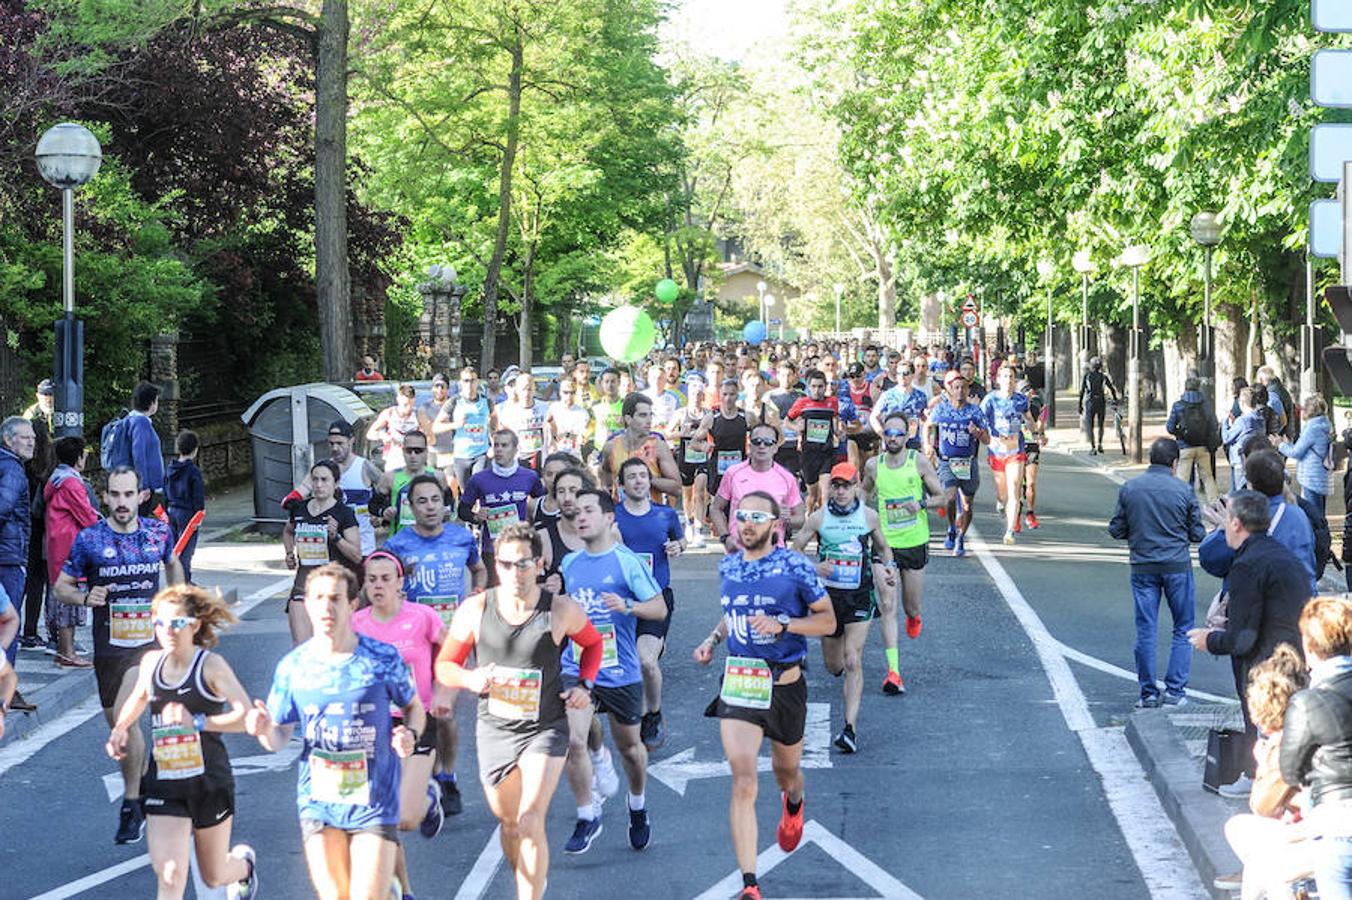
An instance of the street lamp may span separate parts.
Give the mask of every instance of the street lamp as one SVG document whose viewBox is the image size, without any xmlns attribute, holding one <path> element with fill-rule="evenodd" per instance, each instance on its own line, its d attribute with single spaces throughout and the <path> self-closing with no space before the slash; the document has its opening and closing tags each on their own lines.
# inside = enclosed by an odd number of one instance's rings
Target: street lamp
<svg viewBox="0 0 1352 900">
<path fill-rule="evenodd" d="M 84 422 L 83 405 L 83 323 L 74 318 L 73 260 L 74 190 L 86 183 L 98 172 L 102 158 L 101 147 L 96 137 L 86 128 L 75 123 L 60 123 L 44 133 L 38 142 L 35 156 L 40 173 L 47 182 L 62 191 L 63 223 L 63 318 L 55 322 L 54 405 L 52 424 L 55 437 L 82 436 Z"/>
<path fill-rule="evenodd" d="M 1128 413 L 1131 457 L 1133 462 L 1139 464 L 1143 458 L 1143 449 L 1140 369 L 1142 333 L 1141 329 L 1139 295 L 1139 269 L 1148 262 L 1150 254 L 1149 248 L 1143 245 L 1129 245 L 1124 250 L 1120 259 L 1122 265 L 1131 268 L 1133 279 L 1133 312 L 1129 351 L 1127 381 L 1129 409 Z"/>
<path fill-rule="evenodd" d="M 757 282 L 756 287 L 758 295 L 758 305 L 759 317 L 764 324 L 766 319 L 765 310 L 765 299 L 767 288 L 767 283 L 762 280 Z"/>
<path fill-rule="evenodd" d="M 773 294 L 766 293 L 763 298 L 764 306 L 764 312 L 762 317 L 762 321 L 765 326 L 766 334 L 768 339 L 771 310 L 776 303 L 776 299 Z"/>
<path fill-rule="evenodd" d="M 1212 254 L 1222 237 L 1222 226 L 1216 213 L 1203 211 L 1196 214 L 1190 222 L 1190 232 L 1194 240 L 1204 248 L 1204 316 L 1198 330 L 1198 346 L 1199 366 L 1204 396 L 1211 392 L 1214 382 L 1214 332 L 1211 315 L 1212 271 Z"/>
<path fill-rule="evenodd" d="M 1095 269 L 1089 250 L 1081 250 L 1072 255 L 1072 268 L 1082 276 L 1082 319 L 1080 327 L 1080 352 L 1076 357 L 1075 384 L 1080 385 L 1091 354 L 1091 334 L 1088 321 L 1088 303 L 1090 276 Z"/>
<path fill-rule="evenodd" d="M 834 283 L 835 303 L 835 329 L 838 335 L 841 330 L 841 302 L 845 287 L 842 283 Z"/>
<path fill-rule="evenodd" d="M 1036 267 L 1040 280 L 1047 283 L 1047 317 L 1044 341 L 1044 360 L 1045 402 L 1048 413 L 1048 424 L 1053 428 L 1056 424 L 1056 403 L 1055 362 L 1053 342 L 1054 335 L 1053 312 L 1053 291 L 1049 280 L 1055 272 L 1055 265 L 1052 260 L 1044 258 L 1038 260 Z"/>
</svg>

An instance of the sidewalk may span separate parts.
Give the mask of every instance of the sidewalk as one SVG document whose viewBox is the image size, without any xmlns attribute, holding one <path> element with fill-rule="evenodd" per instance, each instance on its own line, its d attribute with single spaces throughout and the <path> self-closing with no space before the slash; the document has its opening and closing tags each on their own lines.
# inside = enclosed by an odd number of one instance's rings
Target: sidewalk
<svg viewBox="0 0 1352 900">
<path fill-rule="evenodd" d="M 4 738 L 0 740 L 0 748 L 11 746 L 39 727 L 58 718 L 79 704 L 96 696 L 96 685 L 92 670 L 77 670 L 57 668 L 54 657 L 38 650 L 20 650 L 16 663 L 20 691 L 25 698 L 39 707 L 34 713 L 13 712 L 6 717 Z M 245 483 L 207 497 L 207 514 L 198 544 L 212 543 L 252 522 L 253 504 L 252 483 Z M 91 626 L 87 624 L 76 632 L 76 643 L 87 650 L 92 648 Z M 230 603 L 236 602 L 235 591 L 230 588 L 224 592 Z M 39 625 L 39 633 L 45 635 L 45 625 Z"/>
</svg>

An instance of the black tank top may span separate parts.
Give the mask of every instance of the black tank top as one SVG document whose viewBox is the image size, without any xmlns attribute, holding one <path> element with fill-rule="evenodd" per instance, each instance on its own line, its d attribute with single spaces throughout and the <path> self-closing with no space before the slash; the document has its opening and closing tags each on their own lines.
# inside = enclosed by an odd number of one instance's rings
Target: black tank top
<svg viewBox="0 0 1352 900">
<path fill-rule="evenodd" d="M 555 517 L 537 529 L 544 532 L 550 545 L 551 551 L 551 559 L 543 574 L 538 580 L 541 584 L 552 575 L 560 573 L 560 569 L 563 558 L 572 551 L 564 542 L 558 526 L 561 517 Z"/>
<path fill-rule="evenodd" d="M 538 715 L 530 719 L 508 719 L 489 712 L 491 697 L 480 697 L 477 714 L 481 721 L 501 730 L 519 732 L 532 732 L 566 717 L 565 707 L 560 695 L 562 691 L 560 645 L 555 643 L 552 632 L 552 593 L 542 590 L 535 609 L 524 623 L 513 625 L 504 621 L 498 612 L 495 589 L 486 594 L 476 645 L 477 664 L 481 666 L 492 664 L 500 668 L 531 670 L 539 673 L 538 688 Z"/>
<path fill-rule="evenodd" d="M 196 733 L 196 739 L 187 733 L 175 734 L 169 729 L 162 729 L 161 713 L 169 702 L 181 703 L 191 715 L 209 716 L 228 711 L 229 705 L 224 699 L 211 693 L 206 685 L 203 672 L 209 652 L 199 647 L 185 677 L 175 685 L 166 684 L 163 673 L 164 655 L 157 663 L 151 678 L 152 695 L 149 703 L 152 732 L 152 752 L 146 777 L 147 795 L 157 797 L 179 798 L 207 790 L 234 788 L 229 758 L 220 733 L 208 731 Z M 166 762 L 163 768 L 158 762 L 162 759 Z M 194 730 L 190 724 L 186 731 Z"/>
<path fill-rule="evenodd" d="M 556 522 L 561 515 L 561 511 L 550 513 L 545 510 L 543 498 L 536 506 L 531 518 L 530 524 L 537 530 L 543 530 L 552 522 Z"/>
<path fill-rule="evenodd" d="M 710 430 L 713 446 L 709 461 L 712 472 L 717 473 L 719 469 L 719 455 L 736 452 L 738 461 L 745 460 L 748 425 L 745 413 L 739 410 L 733 418 L 726 418 L 720 410 L 714 410 L 713 421 Z M 722 467 L 725 471 L 729 464 L 725 462 Z"/>
</svg>

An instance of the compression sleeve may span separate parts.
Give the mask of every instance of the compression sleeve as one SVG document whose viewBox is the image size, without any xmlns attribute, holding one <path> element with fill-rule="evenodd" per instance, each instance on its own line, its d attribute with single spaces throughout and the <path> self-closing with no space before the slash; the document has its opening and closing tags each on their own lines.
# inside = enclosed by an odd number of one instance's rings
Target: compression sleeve
<svg viewBox="0 0 1352 900">
<path fill-rule="evenodd" d="M 579 677 L 588 681 L 594 681 L 599 672 L 603 655 L 603 644 L 601 636 L 589 620 L 582 629 L 570 635 L 570 638 L 582 651 L 579 663 Z"/>
<path fill-rule="evenodd" d="M 451 688 L 463 688 L 463 667 L 474 645 L 473 640 L 463 641 L 452 638 L 448 634 L 435 660 L 434 674 L 437 681 Z"/>
</svg>

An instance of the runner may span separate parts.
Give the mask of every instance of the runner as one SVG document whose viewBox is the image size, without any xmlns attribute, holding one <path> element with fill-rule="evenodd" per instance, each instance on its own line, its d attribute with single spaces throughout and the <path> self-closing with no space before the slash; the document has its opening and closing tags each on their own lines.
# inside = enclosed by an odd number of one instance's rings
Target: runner
<svg viewBox="0 0 1352 900">
<path fill-rule="evenodd" d="M 810 511 L 823 505 L 829 488 L 829 471 L 834 464 L 838 440 L 843 433 L 837 397 L 828 393 L 828 378 L 821 370 L 811 370 L 806 374 L 807 395 L 797 400 L 790 409 L 786 421 L 792 426 L 802 419 L 800 443 L 801 476 L 807 488 L 807 504 Z"/>
<path fill-rule="evenodd" d="M 979 472 L 975 459 L 980 443 L 988 443 L 990 439 L 981 409 L 966 398 L 965 381 L 957 371 L 950 371 L 944 378 L 944 395 L 930 411 L 929 422 L 937 437 L 932 437 L 927 430 L 927 453 L 937 449 L 939 479 L 945 490 L 945 501 L 949 524 L 945 547 L 953 550 L 955 558 L 965 556 L 965 535 L 972 518 L 972 503 L 979 486 Z"/>
<path fill-rule="evenodd" d="M 420 429 L 418 413 L 415 409 L 416 392 L 412 385 L 402 383 L 396 390 L 395 405 L 382 409 L 366 432 L 368 442 L 381 442 L 384 472 L 394 472 L 404 466 L 402 447 L 405 435 Z"/>
<path fill-rule="evenodd" d="M 594 798 L 593 752 L 587 745 L 595 710 L 609 714 L 612 736 L 628 779 L 629 843 L 633 850 L 644 850 L 650 842 L 651 827 L 645 799 L 647 752 L 640 738 L 643 698 L 642 672 L 637 652 L 636 623 L 639 618 L 661 621 L 668 613 L 661 590 L 647 566 L 635 554 L 618 542 L 614 503 L 606 491 L 588 488 L 578 495 L 575 522 L 585 547 L 566 556 L 561 568 L 566 593 L 580 604 L 604 641 L 602 664 L 592 694 L 596 707 L 569 712 L 568 778 L 578 809 L 578 822 L 564 849 L 569 854 L 585 853 L 602 830 L 599 805 Z M 579 668 L 576 656 L 565 654 L 562 665 L 565 688 L 577 683 Z"/>
<path fill-rule="evenodd" d="M 414 514 L 407 498 L 407 488 L 413 479 L 424 474 L 434 478 L 446 490 L 445 478 L 440 471 L 427 463 L 428 453 L 428 439 L 422 432 L 411 432 L 404 437 L 403 451 L 405 466 L 394 472 L 388 472 L 383 475 L 374 492 L 378 496 L 389 499 L 383 518 L 388 524 L 391 537 L 414 522 Z"/>
<path fill-rule="evenodd" d="M 499 426 L 512 430 L 518 437 L 518 459 L 525 466 L 538 471 L 545 456 L 551 451 L 546 424 L 549 412 L 549 404 L 534 399 L 534 381 L 529 372 L 519 371 L 505 382 L 510 398 L 497 409 Z"/>
<path fill-rule="evenodd" d="M 254 851 L 247 843 L 229 847 L 235 809 L 235 792 L 229 757 L 220 732 L 243 732 L 250 699 L 226 660 L 208 649 L 217 645 L 217 630 L 236 621 L 220 597 L 192 585 L 178 585 L 158 592 L 151 602 L 152 626 L 161 650 L 146 651 L 133 686 L 111 730 L 105 749 L 110 757 L 121 762 L 127 756 L 131 731 L 141 732 L 140 715 L 150 706 L 153 749 L 143 783 L 148 824 L 147 845 L 160 900 L 182 898 L 189 878 L 190 854 L 194 848 L 201 878 L 208 887 L 228 886 L 231 900 L 257 897 L 258 885 Z"/>
<path fill-rule="evenodd" d="M 1006 526 L 1003 542 L 1007 545 L 1015 543 L 1015 534 L 1021 531 L 1021 499 L 1023 484 L 1023 468 L 1026 461 L 1024 430 L 1035 426 L 1026 395 L 1014 390 L 1014 371 L 1007 365 L 1001 367 L 997 374 L 997 388 L 988 394 L 980 405 L 989 433 L 988 459 L 996 486 L 997 499 L 996 510 L 1005 514 Z"/>
<path fill-rule="evenodd" d="M 549 522 L 556 520 L 561 512 L 553 500 L 553 483 L 558 474 L 566 469 L 580 464 L 580 460 L 570 452 L 557 450 L 545 458 L 540 470 L 541 480 L 544 494 L 529 501 L 530 515 L 529 520 L 531 525 L 538 530 L 546 527 Z"/>
<path fill-rule="evenodd" d="M 603 656 L 602 639 L 577 602 L 541 589 L 537 582 L 542 570 L 540 533 L 521 524 L 510 526 L 499 535 L 495 565 L 500 568 L 500 587 L 467 599 L 458 611 L 436 664 L 437 681 L 453 689 L 464 689 L 479 697 L 476 737 L 481 782 L 489 805 L 499 822 L 503 855 L 514 873 L 518 900 L 537 900 L 544 896 L 549 860 L 544 820 L 564 766 L 569 744 L 567 710 L 590 710 L 591 693 Z M 578 684 L 565 690 L 561 677 L 561 651 L 568 638 L 574 642 L 581 658 Z M 476 655 L 476 668 L 464 667 L 471 651 Z"/>
<path fill-rule="evenodd" d="M 577 392 L 577 402 L 586 405 L 590 405 L 600 399 L 600 393 L 592 382 L 590 362 L 583 358 L 577 360 L 572 370 L 572 380 Z"/>
<path fill-rule="evenodd" d="M 921 434 L 924 428 L 924 418 L 929 406 L 928 394 L 913 384 L 915 368 L 909 361 L 902 359 L 895 370 L 898 383 L 881 394 L 870 413 L 870 421 L 876 433 L 881 434 L 884 421 L 894 412 L 901 412 L 911 431 L 907 438 L 906 446 L 918 450 L 922 448 Z"/>
<path fill-rule="evenodd" d="M 1118 405 L 1119 397 L 1118 392 L 1109 374 L 1103 371 L 1103 362 L 1097 355 L 1089 360 L 1089 370 L 1084 374 L 1079 393 L 1079 413 L 1082 418 L 1082 426 L 1089 440 L 1090 446 L 1090 455 L 1098 455 L 1104 452 L 1102 444 L 1105 425 L 1107 405 L 1105 390 L 1111 393 L 1114 405 Z M 1095 422 L 1097 426 L 1097 441 L 1095 441 Z"/>
<path fill-rule="evenodd" d="M 440 441 L 444 435 L 452 435 L 452 463 L 454 470 L 453 488 L 459 498 L 472 475 L 487 467 L 490 447 L 490 435 L 497 430 L 496 413 L 493 402 L 480 385 L 478 374 L 474 368 L 467 366 L 460 371 L 457 396 L 451 398 L 444 404 L 434 420 L 432 428 L 434 436 Z"/>
<path fill-rule="evenodd" d="M 445 637 L 446 626 L 435 607 L 414 602 L 406 602 L 404 562 L 388 549 L 380 549 L 366 559 L 363 569 L 364 598 L 371 604 L 354 613 L 351 626 L 356 633 L 393 646 L 412 673 L 418 697 L 425 710 L 438 710 L 440 715 L 450 717 L 454 697 L 448 689 L 439 688 L 434 692 L 432 667 Z M 432 777 L 439 734 L 434 722 L 428 720 L 412 753 L 400 760 L 399 818 L 398 831 L 410 831 L 417 827 L 424 838 L 431 839 L 441 831 L 445 816 L 439 784 Z M 413 895 L 402 841 L 396 850 L 395 873 L 405 898 Z M 434 491 L 424 487 L 419 490 L 420 496 Z"/>
<path fill-rule="evenodd" d="M 342 566 L 331 564 L 315 569 L 307 583 L 304 603 L 315 636 L 292 650 L 278 663 L 266 705 L 256 700 L 246 719 L 246 729 L 270 753 L 286 746 L 298 724 L 303 744 L 297 784 L 297 801 L 305 858 L 314 890 L 321 900 L 376 899 L 388 896 L 393 879 L 400 815 L 401 759 L 413 754 L 426 720 L 410 671 L 395 647 L 356 633 L 351 626 L 358 595 L 358 577 Z"/>
<path fill-rule="evenodd" d="M 439 485 L 427 476 L 413 479 L 408 488 L 409 502 L 415 517 L 412 527 L 404 529 L 386 543 L 385 548 L 405 563 L 404 593 L 412 603 L 428 606 L 440 616 L 444 625 L 448 626 L 455 611 L 466 596 L 484 590 L 488 576 L 473 534 L 461 525 L 445 521 L 445 501 Z M 427 731 L 435 734 L 436 779 L 439 784 L 444 815 L 458 815 L 464 809 L 455 773 L 459 744 L 458 726 L 453 714 L 441 712 L 439 704 L 437 709 L 429 708 L 433 717 Z"/>
<path fill-rule="evenodd" d="M 704 522 L 708 506 L 707 475 L 708 452 L 707 442 L 696 440 L 695 436 L 706 416 L 704 379 L 697 371 L 686 375 L 686 406 L 673 417 L 673 434 L 678 440 L 676 451 L 682 486 L 683 509 L 689 530 L 691 547 L 704 547 Z"/>
<path fill-rule="evenodd" d="M 450 398 L 450 383 L 445 375 L 438 373 L 432 377 L 431 398 L 423 401 L 417 405 L 419 428 L 431 443 L 430 457 L 427 462 L 441 472 L 448 486 L 454 482 L 454 434 L 450 431 L 445 431 L 439 434 L 433 428 L 441 410 Z"/>
<path fill-rule="evenodd" d="M 684 534 L 679 515 L 671 507 L 650 502 L 650 474 L 647 466 L 637 459 L 629 459 L 620 465 L 620 480 L 623 490 L 622 503 L 616 507 L 615 518 L 624 545 L 645 562 L 661 590 L 666 606 L 666 615 L 660 620 L 641 619 L 636 625 L 637 647 L 644 685 L 644 711 L 639 735 L 648 751 L 659 749 L 665 741 L 666 735 L 661 713 L 662 675 L 659 661 L 664 651 L 674 606 L 674 593 L 670 586 L 670 565 L 685 549 Z"/>
<path fill-rule="evenodd" d="M 706 474 L 707 491 L 712 495 L 718 491 L 722 476 L 726 471 L 746 458 L 748 423 L 746 414 L 738 408 L 738 383 L 733 379 L 726 379 L 718 386 L 718 408 L 707 413 L 693 439 L 709 446 Z"/>
<path fill-rule="evenodd" d="M 830 594 L 835 618 L 835 630 L 821 639 L 826 669 L 834 676 L 843 676 L 844 726 L 833 742 L 844 753 L 856 753 L 858 746 L 856 729 L 863 690 L 862 654 L 877 607 L 876 597 L 896 587 L 896 566 L 882 531 L 878 511 L 863 504 L 860 497 L 858 472 L 849 462 L 836 464 L 831 471 L 831 495 L 826 506 L 814 512 L 794 538 L 793 548 L 801 553 L 815 535 L 818 545 L 817 571 Z M 875 568 L 880 568 L 881 577 L 875 594 Z"/>
<path fill-rule="evenodd" d="M 1029 411 L 1033 425 L 1026 430 L 1025 441 L 1027 460 L 1024 473 L 1026 510 L 1024 520 L 1028 529 L 1036 529 L 1040 527 L 1035 511 L 1037 497 L 1037 484 L 1040 465 L 1040 451 L 1047 441 L 1046 432 L 1047 411 L 1040 393 L 1033 388 L 1029 382 L 1021 380 L 1018 390 L 1028 398 Z"/>
<path fill-rule="evenodd" d="M 481 554 L 486 566 L 491 565 L 491 551 L 494 539 L 510 524 L 528 521 L 528 498 L 543 496 L 543 487 L 537 472 L 518 464 L 518 442 L 514 432 L 501 428 L 494 433 L 492 441 L 492 462 L 489 468 L 471 475 L 459 501 L 457 512 L 460 520 L 480 525 Z M 489 571 L 490 583 L 495 573 Z"/>
<path fill-rule="evenodd" d="M 798 399 L 804 396 L 796 365 L 791 359 L 782 358 L 775 364 L 776 386 L 765 395 L 769 401 L 773 403 L 779 415 L 778 419 L 782 432 L 782 439 L 780 447 L 776 454 L 775 461 L 791 472 L 797 473 L 801 470 L 799 451 L 799 435 L 796 424 L 788 420 L 789 411 Z"/>
<path fill-rule="evenodd" d="M 592 427 L 591 414 L 587 406 L 578 400 L 578 388 L 570 379 L 561 383 L 559 390 L 559 399 L 550 405 L 547 415 L 547 423 L 553 445 L 557 450 L 570 452 L 581 460 L 588 458 L 593 449 L 589 437 Z"/>
<path fill-rule="evenodd" d="M 543 533 L 543 548 L 542 552 L 543 568 L 542 582 L 547 590 L 555 594 L 563 594 L 562 576 L 559 571 L 563 560 L 568 554 L 583 547 L 584 543 L 574 525 L 576 514 L 576 498 L 581 491 L 595 487 L 595 483 L 589 472 L 577 465 L 564 470 L 555 477 L 551 495 L 554 503 L 559 509 L 559 516 L 537 529 Z"/>
<path fill-rule="evenodd" d="M 882 688 L 884 694 L 903 694 L 906 687 L 899 673 L 899 642 L 896 599 L 899 592 L 906 617 L 906 633 L 911 640 L 918 638 L 922 630 L 921 607 L 925 570 L 928 560 L 929 523 L 925 511 L 946 494 L 934 468 L 923 453 L 909 446 L 910 428 L 903 413 L 895 411 L 888 414 L 883 424 L 884 453 L 870 461 L 863 474 L 863 495 L 875 498 L 883 534 L 900 571 L 900 588 L 878 592 L 878 610 L 888 670 Z M 929 497 L 937 498 L 932 505 Z"/>
<path fill-rule="evenodd" d="M 858 469 L 878 451 L 878 433 L 872 429 L 869 419 L 873 404 L 867 377 L 867 371 L 861 363 L 851 363 L 847 371 L 847 382 L 850 398 L 856 410 L 856 419 L 846 428 L 849 461 Z M 876 349 L 873 350 L 876 362 Z"/>
<path fill-rule="evenodd" d="M 804 819 L 804 779 L 800 764 L 807 709 L 807 685 L 801 668 L 807 654 L 807 637 L 832 634 L 836 624 L 830 598 L 811 562 L 799 553 L 774 545 L 774 525 L 781 517 L 780 505 L 769 495 L 755 491 L 745 497 L 736 514 L 740 551 L 726 556 L 720 563 L 722 618 L 713 631 L 694 651 L 694 659 L 704 666 L 712 662 L 715 647 L 726 638 L 729 646 L 719 695 L 705 713 L 719 718 L 721 738 L 732 775 L 729 815 L 734 854 L 745 883 L 739 900 L 761 900 L 756 873 L 758 834 L 755 807 L 759 779 L 757 758 L 763 739 L 770 738 L 772 768 L 782 795 L 782 812 L 777 831 L 778 844 L 785 853 L 794 851 L 801 839 Z"/>
<path fill-rule="evenodd" d="M 650 471 L 653 500 L 660 500 L 664 493 L 674 502 L 681 501 L 681 478 L 675 459 L 661 433 L 652 430 L 653 418 L 652 401 L 642 393 L 631 393 L 624 400 L 622 410 L 624 430 L 607 441 L 602 450 L 599 472 L 599 485 L 617 497 L 619 493 L 616 477 L 621 463 L 632 458 L 642 460 Z"/>
<path fill-rule="evenodd" d="M 680 388 L 681 367 L 679 360 L 674 357 L 666 357 L 659 366 L 654 364 L 650 370 L 654 380 L 643 392 L 653 403 L 653 429 L 666 434 L 669 424 L 685 405 L 685 397 Z"/>
<path fill-rule="evenodd" d="M 341 489 L 341 495 L 335 490 L 333 496 L 341 496 L 344 503 L 354 514 L 359 530 L 362 557 L 375 550 L 375 530 L 370 514 L 370 505 L 375 487 L 381 479 L 382 471 L 368 460 L 352 453 L 354 431 L 346 420 L 336 420 L 329 427 L 327 440 L 331 460 L 339 469 L 337 487 Z M 309 497 L 311 490 L 310 475 L 282 501 L 282 509 L 290 514 Z"/>
<path fill-rule="evenodd" d="M 600 390 L 598 398 L 591 407 L 593 426 L 591 444 L 596 448 L 602 447 L 611 437 L 624 429 L 622 416 L 623 406 L 623 396 L 620 392 L 620 371 L 612 367 L 604 370 L 599 379 Z M 593 459 L 584 460 L 594 466 Z"/>
<path fill-rule="evenodd" d="M 310 499 L 291 509 L 291 515 L 281 535 L 287 567 L 297 572 L 285 606 L 294 647 L 310 639 L 314 633 L 310 630 L 311 618 L 303 606 L 308 576 L 319 568 L 331 563 L 337 563 L 356 573 L 362 559 L 357 521 L 349 508 L 334 498 L 337 467 L 332 461 L 322 460 L 314 465 L 307 480 L 312 492 Z"/>
<path fill-rule="evenodd" d="M 979 404 L 983 401 L 988 392 L 981 382 L 976 378 L 977 368 L 974 360 L 970 357 L 964 357 L 959 366 L 959 372 L 968 383 L 968 391 L 969 397 Z"/>
<path fill-rule="evenodd" d="M 53 590 L 58 600 L 71 605 L 93 607 L 93 661 L 99 699 L 106 722 L 111 728 L 130 696 L 137 679 L 140 659 L 155 640 L 151 609 L 153 596 L 159 591 L 161 567 L 168 585 L 183 582 L 181 566 L 172 552 L 168 525 L 157 519 L 137 517 L 143 495 L 140 477 L 133 468 L 122 466 L 108 472 L 104 500 L 109 516 L 79 532 Z M 124 789 L 115 844 L 137 843 L 144 836 L 145 822 L 140 786 L 145 765 L 145 742 L 140 728 L 130 731 L 120 763 Z"/>
<path fill-rule="evenodd" d="M 777 541 L 782 543 L 786 529 L 790 531 L 800 528 L 804 520 L 804 505 L 797 481 L 792 474 L 774 462 L 774 457 L 779 441 L 778 431 L 771 425 L 762 423 L 751 428 L 749 461 L 735 466 L 727 472 L 711 506 L 711 517 L 725 551 L 731 552 L 736 546 L 736 534 L 728 528 L 742 499 L 754 492 L 763 492 L 774 498 L 781 508 L 787 510 L 787 520 L 776 524 Z"/>
</svg>

